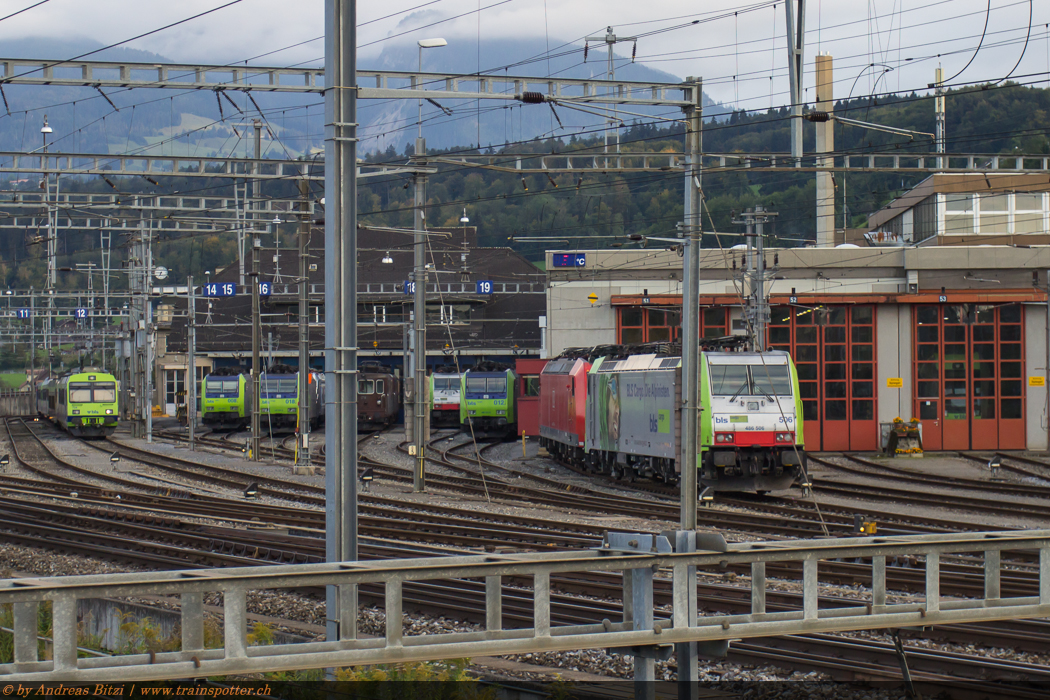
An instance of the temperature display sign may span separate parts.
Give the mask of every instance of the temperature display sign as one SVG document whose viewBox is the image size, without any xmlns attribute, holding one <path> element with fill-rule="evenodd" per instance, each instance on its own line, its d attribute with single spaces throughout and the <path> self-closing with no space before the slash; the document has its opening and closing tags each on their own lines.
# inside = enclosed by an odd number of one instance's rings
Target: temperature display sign
<svg viewBox="0 0 1050 700">
<path fill-rule="evenodd" d="M 557 268 L 576 267 L 584 267 L 586 264 L 586 255 L 582 253 L 573 254 L 571 253 L 561 253 L 557 254 L 553 254 L 552 259 L 553 267 Z"/>
</svg>

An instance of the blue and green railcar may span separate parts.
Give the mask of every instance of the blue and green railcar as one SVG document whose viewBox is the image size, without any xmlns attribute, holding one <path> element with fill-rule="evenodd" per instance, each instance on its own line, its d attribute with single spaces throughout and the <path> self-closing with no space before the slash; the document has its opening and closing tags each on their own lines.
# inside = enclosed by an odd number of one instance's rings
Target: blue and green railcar
<svg viewBox="0 0 1050 700">
<path fill-rule="evenodd" d="M 43 418 L 49 419 L 61 428 L 78 437 L 104 437 L 113 434 L 119 422 L 119 383 L 113 375 L 99 370 L 88 369 L 44 381 L 38 387 L 36 393 L 37 412 Z"/>
<path fill-rule="evenodd" d="M 517 419 L 516 421 L 517 376 L 513 370 L 497 368 L 490 363 L 484 363 L 463 373 L 460 382 L 460 423 L 463 430 L 472 431 L 475 437 L 500 437 L 516 435 Z"/>
</svg>

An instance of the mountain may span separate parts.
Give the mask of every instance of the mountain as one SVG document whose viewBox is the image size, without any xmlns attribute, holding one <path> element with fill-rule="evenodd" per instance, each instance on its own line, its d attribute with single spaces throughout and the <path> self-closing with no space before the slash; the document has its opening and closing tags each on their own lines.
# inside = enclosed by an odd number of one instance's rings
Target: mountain
<svg viewBox="0 0 1050 700">
<path fill-rule="evenodd" d="M 478 101 L 441 99 L 439 105 L 453 112 L 445 116 L 438 106 L 423 102 L 423 132 L 428 148 L 442 149 L 459 146 L 501 147 L 505 144 L 546 137 L 565 138 L 582 130 L 594 133 L 603 123 L 603 117 L 560 107 L 553 112 L 548 105 L 526 105 L 513 101 Z M 533 77 L 604 78 L 607 67 L 607 49 L 592 45 L 584 64 L 581 45 L 563 45 L 562 41 L 550 40 L 552 59 L 540 58 L 548 53 L 544 38 L 525 38 L 514 40 L 450 41 L 448 46 L 423 50 L 423 72 L 477 74 L 480 66 L 486 76 L 499 77 L 504 75 Z M 364 153 L 387 151 L 391 146 L 399 153 L 417 137 L 418 103 L 413 100 L 359 102 L 361 148 Z M 420 58 L 417 44 L 387 46 L 375 61 L 360 61 L 362 69 L 417 70 Z M 615 78 L 627 80 L 672 83 L 682 83 L 681 77 L 631 62 L 630 57 L 615 54 Z M 710 117 L 726 114 L 732 111 L 704 96 L 705 114 Z M 668 108 L 629 108 L 643 115 L 668 114 Z M 646 118 L 621 114 L 622 121 L 627 125 Z M 461 81 L 461 90 L 476 91 L 477 82 Z"/>
<path fill-rule="evenodd" d="M 7 109 L 0 113 L 0 151 L 30 151 L 42 145 L 40 132 L 45 114 L 53 131 L 50 140 L 52 150 L 69 152 L 154 154 L 161 155 L 251 155 L 250 128 L 246 125 L 257 112 L 254 104 L 242 93 L 231 93 L 229 101 L 212 91 L 161 89 L 105 89 L 103 93 L 93 88 L 6 85 L 2 90 Z M 264 157 L 295 157 L 321 143 L 323 113 L 320 96 L 283 93 L 253 93 L 254 101 L 266 112 L 269 130 L 264 132 Z M 34 38 L 5 42 L 2 50 L 3 58 L 54 59 L 76 56 L 103 47 L 100 43 L 87 39 L 68 41 Z M 164 56 L 136 49 L 114 48 L 89 56 L 93 61 L 172 62 Z M 65 71 L 75 76 L 76 68 L 54 67 L 56 77 Z"/>
</svg>

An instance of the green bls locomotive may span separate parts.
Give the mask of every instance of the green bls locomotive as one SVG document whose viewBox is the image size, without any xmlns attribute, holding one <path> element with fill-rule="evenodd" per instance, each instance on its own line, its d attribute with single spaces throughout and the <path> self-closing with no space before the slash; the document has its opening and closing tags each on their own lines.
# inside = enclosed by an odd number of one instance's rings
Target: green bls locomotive
<svg viewBox="0 0 1050 700">
<path fill-rule="evenodd" d="M 37 387 L 36 396 L 37 412 L 42 417 L 50 420 L 74 436 L 83 437 L 102 437 L 114 434 L 119 418 L 118 400 L 119 384 L 113 375 L 97 369 L 88 368 L 82 371 L 46 380 Z"/>
<path fill-rule="evenodd" d="M 516 434 L 516 413 L 517 375 L 504 365 L 488 362 L 484 362 L 462 374 L 460 388 L 460 422 L 464 430 L 473 430 L 475 437 L 501 437 Z"/>
<path fill-rule="evenodd" d="M 213 429 L 235 429 L 243 427 L 250 421 L 251 385 L 250 378 L 235 368 L 218 368 L 204 378 L 201 407 L 202 422 Z"/>
</svg>

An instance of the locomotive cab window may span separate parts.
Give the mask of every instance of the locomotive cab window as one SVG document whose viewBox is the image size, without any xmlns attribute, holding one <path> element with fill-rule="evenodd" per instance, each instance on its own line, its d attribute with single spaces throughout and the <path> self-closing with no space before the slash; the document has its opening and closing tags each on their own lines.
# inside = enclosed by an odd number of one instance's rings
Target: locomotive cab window
<svg viewBox="0 0 1050 700">
<path fill-rule="evenodd" d="M 384 380 L 375 380 L 375 393 L 380 394 L 385 393 L 384 388 Z"/>
<path fill-rule="evenodd" d="M 711 389 L 712 395 L 719 396 L 731 396 L 746 393 L 749 387 L 746 365 L 711 365 L 710 370 L 712 384 Z"/>
<path fill-rule="evenodd" d="M 787 365 L 779 364 L 750 365 L 734 364 L 723 365 L 712 363 L 710 367 L 711 383 L 711 392 L 713 396 L 792 396 L 792 389 L 790 373 Z"/>
<path fill-rule="evenodd" d="M 93 385 L 93 401 L 99 403 L 116 402 L 116 385 L 113 383 L 97 383 Z"/>
<path fill-rule="evenodd" d="M 473 393 L 501 394 L 506 392 L 507 382 L 506 377 L 472 377 L 468 376 L 466 380 L 466 391 Z"/>
<path fill-rule="evenodd" d="M 457 390 L 459 387 L 459 383 L 458 378 L 446 377 L 434 377 L 434 391 L 442 391 Z"/>
<path fill-rule="evenodd" d="M 89 383 L 70 383 L 68 388 L 69 392 L 69 401 L 72 403 L 90 403 L 92 400 L 92 385 Z"/>
<path fill-rule="evenodd" d="M 522 395 L 529 397 L 540 395 L 539 377 L 536 375 L 527 375 L 522 377 L 524 390 Z"/>
<path fill-rule="evenodd" d="M 208 398 L 236 398 L 239 394 L 239 380 L 237 376 L 223 378 L 213 377 L 206 380 L 205 387 L 205 396 Z"/>
<path fill-rule="evenodd" d="M 359 380 L 358 385 L 358 393 L 361 395 L 370 395 L 375 393 L 375 382 L 372 380 Z"/>
<path fill-rule="evenodd" d="M 776 365 L 766 364 L 764 365 L 754 365 L 750 366 L 755 394 L 762 394 L 788 396 L 792 395 L 791 379 L 787 365 Z"/>
<path fill-rule="evenodd" d="M 298 386 L 297 378 L 292 374 L 286 377 L 276 378 L 267 378 L 263 381 L 262 394 L 262 398 L 293 398 L 297 396 Z"/>
</svg>

